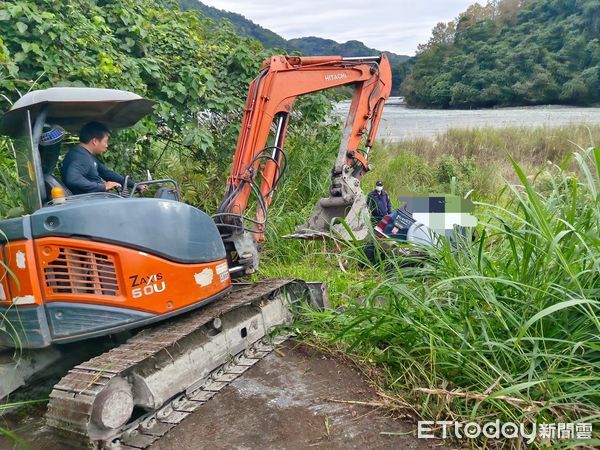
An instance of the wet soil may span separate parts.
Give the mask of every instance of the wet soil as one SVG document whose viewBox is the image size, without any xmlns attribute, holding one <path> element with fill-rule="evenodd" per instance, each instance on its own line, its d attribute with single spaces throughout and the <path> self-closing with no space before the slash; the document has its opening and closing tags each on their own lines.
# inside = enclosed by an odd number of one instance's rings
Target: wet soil
<svg viewBox="0 0 600 450">
<path fill-rule="evenodd" d="M 151 450 L 241 449 L 407 449 L 441 448 L 439 441 L 418 440 L 414 435 L 416 425 L 391 418 L 384 409 L 351 402 L 381 403 L 375 391 L 353 367 L 301 347 L 294 347 L 288 343 L 279 351 L 272 353 L 187 418 L 174 429 L 151 446 Z"/>
</svg>

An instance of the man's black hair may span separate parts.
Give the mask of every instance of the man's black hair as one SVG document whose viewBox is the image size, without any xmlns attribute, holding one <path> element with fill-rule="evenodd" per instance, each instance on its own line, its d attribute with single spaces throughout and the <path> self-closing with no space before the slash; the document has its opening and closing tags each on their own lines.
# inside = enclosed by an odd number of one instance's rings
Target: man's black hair
<svg viewBox="0 0 600 450">
<path fill-rule="evenodd" d="M 90 142 L 94 138 L 102 140 L 105 136 L 110 135 L 110 130 L 103 124 L 99 122 L 89 122 L 82 127 L 79 133 L 79 138 L 80 142 L 86 144 Z"/>
</svg>

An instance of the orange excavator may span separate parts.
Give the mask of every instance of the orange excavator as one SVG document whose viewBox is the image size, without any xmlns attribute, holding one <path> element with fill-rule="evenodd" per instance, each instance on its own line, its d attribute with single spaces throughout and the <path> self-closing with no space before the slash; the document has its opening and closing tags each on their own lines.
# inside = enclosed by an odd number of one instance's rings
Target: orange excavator
<svg viewBox="0 0 600 450">
<path fill-rule="evenodd" d="M 71 369 L 52 389 L 46 421 L 71 445 L 90 445 L 100 448 L 145 448 L 272 349 L 268 336 L 275 327 L 292 322 L 295 305 L 304 299 L 321 308 L 327 302 L 320 285 L 294 280 L 267 280 L 252 284 L 232 283 L 230 275 L 256 272 L 269 208 L 285 165 L 284 140 L 292 106 L 298 96 L 338 86 L 352 85 L 354 92 L 340 147 L 332 172 L 330 196 L 319 201 L 309 221 L 296 231 L 299 237 L 345 232 L 339 220 L 343 219 L 357 235 L 364 234 L 369 212 L 358 182 L 369 168 L 368 157 L 391 86 L 391 71 L 386 55 L 365 58 L 274 56 L 265 62 L 257 78 L 251 83 L 231 172 L 220 208 L 213 217 L 178 200 L 178 187 L 173 180 L 143 181 L 144 185 L 170 185 L 169 189 L 158 189 L 156 198 L 142 198 L 137 184 L 127 195 L 108 193 L 73 195 L 53 176 L 60 151 L 61 130 L 75 131 L 88 121 L 100 121 L 114 129 L 130 127 L 152 110 L 154 102 L 125 91 L 87 88 L 53 88 L 31 92 L 16 102 L 0 121 L 0 132 L 12 137 L 27 215 L 0 221 L 0 347 L 26 349 L 17 365 L 0 363 L 0 398 L 4 397 L 36 372 L 63 356 L 65 345 L 100 336 L 131 334 L 131 329 L 145 327 L 120 345 Z M 253 217 L 247 217 L 250 203 L 256 204 Z M 268 146 L 273 122 L 275 131 Z"/>
</svg>

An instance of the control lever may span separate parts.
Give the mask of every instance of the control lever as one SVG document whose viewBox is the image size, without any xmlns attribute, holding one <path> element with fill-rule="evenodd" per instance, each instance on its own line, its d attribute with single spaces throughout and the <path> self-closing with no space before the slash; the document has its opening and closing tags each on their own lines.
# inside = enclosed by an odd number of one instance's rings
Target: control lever
<svg viewBox="0 0 600 450">
<path fill-rule="evenodd" d="M 129 175 L 125 175 L 124 183 L 121 190 L 120 195 L 125 198 L 129 197 L 128 182 Z"/>
</svg>

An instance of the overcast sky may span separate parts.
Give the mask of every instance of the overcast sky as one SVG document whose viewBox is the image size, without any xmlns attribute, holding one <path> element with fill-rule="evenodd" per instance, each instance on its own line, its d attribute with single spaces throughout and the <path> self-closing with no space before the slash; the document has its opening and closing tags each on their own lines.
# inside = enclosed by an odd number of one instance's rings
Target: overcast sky
<svg viewBox="0 0 600 450">
<path fill-rule="evenodd" d="M 274 0 L 200 0 L 205 4 L 224 10 L 241 14 L 255 23 L 276 33 L 287 39 L 309 36 L 315 36 L 334 40 L 341 43 L 351 40 L 359 40 L 369 47 L 381 50 L 391 51 L 398 54 L 414 55 L 418 44 L 427 42 L 434 25 L 440 21 L 449 22 L 477 0 L 296 0 L 292 1 Z"/>
</svg>

